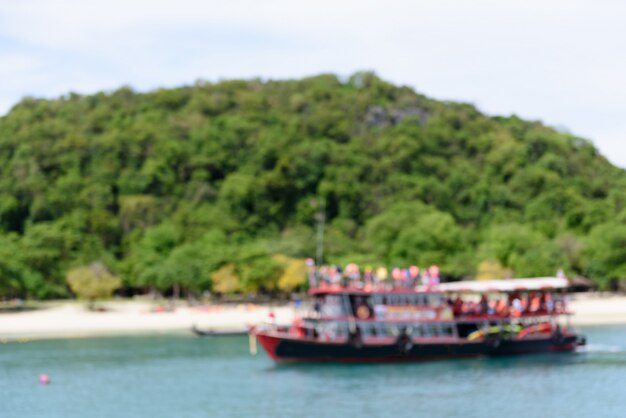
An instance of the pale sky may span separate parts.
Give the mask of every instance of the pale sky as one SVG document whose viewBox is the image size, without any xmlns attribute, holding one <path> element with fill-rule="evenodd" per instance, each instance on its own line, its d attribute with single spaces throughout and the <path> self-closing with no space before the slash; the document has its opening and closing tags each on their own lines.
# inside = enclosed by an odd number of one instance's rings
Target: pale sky
<svg viewBox="0 0 626 418">
<path fill-rule="evenodd" d="M 388 1 L 200 0 L 106 0 L 2 0 L 0 7 L 0 114 L 4 114 L 24 96 L 53 98 L 71 91 L 86 94 L 128 85 L 139 91 L 190 84 L 197 80 L 218 81 L 222 79 L 260 77 L 264 79 L 297 78 L 329 71 L 344 77 L 361 70 L 372 70 L 391 83 L 408 85 L 433 98 L 469 102 L 488 114 L 508 115 L 514 113 L 590 139 L 611 162 L 626 168 L 626 2 L 619 0 L 478 0 L 468 1 L 436 0 Z"/>
</svg>

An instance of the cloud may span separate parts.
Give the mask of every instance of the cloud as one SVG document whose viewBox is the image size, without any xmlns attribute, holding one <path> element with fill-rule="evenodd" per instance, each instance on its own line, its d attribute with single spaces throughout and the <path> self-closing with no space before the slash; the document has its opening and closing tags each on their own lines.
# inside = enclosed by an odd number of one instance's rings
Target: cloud
<svg viewBox="0 0 626 418">
<path fill-rule="evenodd" d="M 449 0 L 379 2 L 363 0 L 299 2 L 282 0 L 221 2 L 185 0 L 121 1 L 35 0 L 0 3 L 0 75 L 11 82 L 0 87 L 0 113 L 25 94 L 52 97 L 71 91 L 88 93 L 129 84 L 140 90 L 191 83 L 197 79 L 248 78 L 290 78 L 330 71 L 344 75 L 370 68 L 393 82 L 411 85 L 426 94 L 439 98 L 473 102 L 489 114 L 515 114 L 567 127 L 574 133 L 589 135 L 606 155 L 625 167 L 626 145 L 614 139 L 626 130 L 622 115 L 626 110 L 626 85 L 622 82 L 626 61 L 621 51 L 626 29 L 622 23 L 626 3 L 608 0 L 591 3 L 582 0 L 524 1 L 477 0 L 469 3 Z"/>
</svg>

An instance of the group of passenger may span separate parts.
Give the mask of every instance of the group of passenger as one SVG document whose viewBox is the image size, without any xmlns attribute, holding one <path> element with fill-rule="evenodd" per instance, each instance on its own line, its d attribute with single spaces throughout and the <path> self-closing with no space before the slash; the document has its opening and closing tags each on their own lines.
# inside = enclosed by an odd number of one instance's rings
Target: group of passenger
<svg viewBox="0 0 626 418">
<path fill-rule="evenodd" d="M 503 317 L 520 317 L 527 314 L 549 314 L 563 312 L 565 309 L 565 304 L 563 300 L 555 297 L 550 293 L 546 291 L 531 291 L 524 294 L 518 292 L 510 293 L 506 298 L 489 299 L 488 294 L 482 294 L 479 302 L 471 301 L 464 301 L 459 294 L 455 299 L 450 299 L 448 303 L 456 317 L 461 316 L 496 315 Z"/>
<path fill-rule="evenodd" d="M 319 287 L 348 287 L 369 290 L 389 290 L 395 288 L 414 288 L 419 285 L 428 288 L 436 287 L 439 283 L 439 269 L 435 264 L 422 270 L 416 265 L 403 268 L 399 267 L 394 267 L 389 270 L 383 266 L 377 267 L 367 266 L 361 269 L 356 263 L 350 263 L 343 268 L 337 265 L 323 265 L 316 269 L 314 261 L 310 258 L 307 262 L 309 269 L 309 283 L 312 288 Z"/>
</svg>

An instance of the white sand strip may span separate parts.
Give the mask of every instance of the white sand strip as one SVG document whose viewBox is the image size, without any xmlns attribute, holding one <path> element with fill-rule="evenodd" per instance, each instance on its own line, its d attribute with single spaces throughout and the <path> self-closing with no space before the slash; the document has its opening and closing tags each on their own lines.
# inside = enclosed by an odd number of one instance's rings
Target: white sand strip
<svg viewBox="0 0 626 418">
<path fill-rule="evenodd" d="M 570 305 L 571 310 L 575 313 L 571 322 L 576 325 L 598 325 L 621 324 L 626 324 L 626 296 L 620 295 L 581 294 L 579 295 L 574 295 Z"/>
<path fill-rule="evenodd" d="M 196 308 L 180 307 L 171 312 L 153 312 L 153 305 L 141 303 L 119 303 L 111 302 L 106 304 L 108 312 L 89 312 L 82 304 L 68 303 L 54 308 L 24 312 L 0 314 L 0 341 L 39 338 L 61 338 L 106 335 L 173 332 L 177 331 L 190 332 L 194 325 L 201 329 L 220 331 L 245 331 L 250 326 L 270 320 L 269 312 L 273 311 L 277 322 L 286 324 L 291 321 L 294 309 L 286 306 L 270 307 L 249 304 L 234 306 L 214 306 L 206 308 Z"/>
<path fill-rule="evenodd" d="M 236 305 L 215 305 L 198 308 L 180 307 L 171 312 L 153 312 L 154 305 L 144 302 L 125 302 L 108 302 L 103 305 L 108 308 L 108 312 L 89 312 L 83 304 L 70 302 L 46 309 L 25 312 L 0 314 L 0 342 L 12 340 L 42 338 L 60 338 L 107 335 L 177 332 L 190 332 L 194 325 L 201 329 L 219 331 L 244 331 L 249 327 L 269 320 L 269 312 L 273 311 L 277 322 L 283 324 L 290 323 L 295 312 L 291 306 L 272 307 L 249 304 Z M 570 306 L 575 314 L 571 321 L 575 325 L 626 324 L 626 296 L 575 295 Z"/>
</svg>

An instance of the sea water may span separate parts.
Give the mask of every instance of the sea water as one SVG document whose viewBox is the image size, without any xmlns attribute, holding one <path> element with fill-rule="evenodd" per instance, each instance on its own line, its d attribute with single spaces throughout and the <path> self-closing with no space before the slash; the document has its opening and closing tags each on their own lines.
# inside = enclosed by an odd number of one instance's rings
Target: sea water
<svg viewBox="0 0 626 418">
<path fill-rule="evenodd" d="M 588 347 L 575 353 L 531 355 L 499 358 L 483 358 L 400 364 L 306 364 L 276 365 L 261 351 L 256 357 L 248 354 L 248 337 L 198 337 L 191 335 L 170 335 L 19 342 L 0 344 L 0 417 L 297 417 L 626 417 L 626 325 L 583 328 L 589 342 Z M 45 373 L 51 378 L 48 385 L 39 384 L 39 376 Z"/>
</svg>

